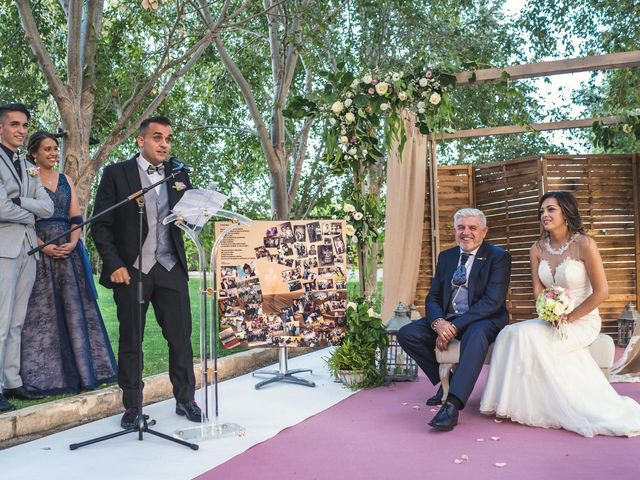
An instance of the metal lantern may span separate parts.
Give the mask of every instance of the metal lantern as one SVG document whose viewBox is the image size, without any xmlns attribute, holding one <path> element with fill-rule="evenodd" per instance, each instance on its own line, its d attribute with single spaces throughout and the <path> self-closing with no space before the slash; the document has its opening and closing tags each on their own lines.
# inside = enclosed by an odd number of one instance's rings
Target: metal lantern
<svg viewBox="0 0 640 480">
<path fill-rule="evenodd" d="M 625 309 L 617 321 L 618 327 L 618 346 L 627 346 L 634 332 L 635 326 L 639 324 L 640 314 L 635 309 L 635 304 L 631 302 L 626 305 Z"/>
<path fill-rule="evenodd" d="M 405 325 L 411 322 L 409 315 L 409 309 L 404 303 L 400 302 L 395 309 L 394 315 L 387 321 L 385 326 L 387 333 L 388 345 L 384 351 L 383 357 L 385 360 L 385 379 L 392 381 L 415 381 L 417 378 L 417 365 L 413 359 L 403 350 L 397 340 L 396 335 L 399 330 Z"/>
</svg>

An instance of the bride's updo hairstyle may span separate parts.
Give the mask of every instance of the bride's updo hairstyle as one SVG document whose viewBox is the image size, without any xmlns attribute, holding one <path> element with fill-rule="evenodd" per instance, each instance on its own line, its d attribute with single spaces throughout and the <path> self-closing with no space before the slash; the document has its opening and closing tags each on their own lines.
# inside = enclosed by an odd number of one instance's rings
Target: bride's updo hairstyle
<svg viewBox="0 0 640 480">
<path fill-rule="evenodd" d="M 541 222 L 541 215 L 540 211 L 544 201 L 549 198 L 555 198 L 564 216 L 570 234 L 573 235 L 577 233 L 582 234 L 586 233 L 579 213 L 577 200 L 575 198 L 569 191 L 550 191 L 543 195 L 540 199 L 538 207 L 538 217 Z M 544 232 L 545 237 L 548 233 Z"/>
<path fill-rule="evenodd" d="M 59 145 L 58 139 L 51 133 L 46 131 L 41 130 L 37 131 L 30 136 L 28 140 L 26 150 L 27 150 L 26 159 L 32 163 L 36 165 L 35 154 L 39 149 L 41 144 L 44 139 L 49 138 L 55 141 L 56 145 Z"/>
</svg>

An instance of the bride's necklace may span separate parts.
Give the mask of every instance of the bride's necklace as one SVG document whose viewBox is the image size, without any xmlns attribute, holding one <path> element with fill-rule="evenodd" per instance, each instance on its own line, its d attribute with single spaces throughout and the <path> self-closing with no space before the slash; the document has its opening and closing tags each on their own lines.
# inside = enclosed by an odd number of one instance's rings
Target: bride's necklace
<svg viewBox="0 0 640 480">
<path fill-rule="evenodd" d="M 564 244 L 557 248 L 552 248 L 550 241 L 550 237 L 547 237 L 545 243 L 544 241 L 545 248 L 547 252 L 553 255 L 560 255 L 564 253 L 579 235 L 578 233 L 574 233 Z"/>
</svg>

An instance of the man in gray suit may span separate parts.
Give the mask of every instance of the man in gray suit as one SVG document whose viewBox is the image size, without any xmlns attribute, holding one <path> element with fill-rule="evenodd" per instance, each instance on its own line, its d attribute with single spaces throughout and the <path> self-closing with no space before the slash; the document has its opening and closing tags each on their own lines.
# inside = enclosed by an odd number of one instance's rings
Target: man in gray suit
<svg viewBox="0 0 640 480">
<path fill-rule="evenodd" d="M 47 218 L 53 214 L 54 208 L 52 200 L 41 185 L 37 169 L 18 154 L 17 150 L 25 142 L 27 135 L 27 125 L 30 115 L 26 107 L 19 103 L 0 105 L 0 384 L 3 388 L 0 398 L 0 412 L 10 411 L 16 407 L 4 397 L 31 400 L 43 397 L 24 389 L 20 375 L 20 354 L 21 334 L 28 302 L 35 279 L 37 255 L 30 256 L 26 253 L 38 244 L 34 225 L 36 218 Z"/>
</svg>

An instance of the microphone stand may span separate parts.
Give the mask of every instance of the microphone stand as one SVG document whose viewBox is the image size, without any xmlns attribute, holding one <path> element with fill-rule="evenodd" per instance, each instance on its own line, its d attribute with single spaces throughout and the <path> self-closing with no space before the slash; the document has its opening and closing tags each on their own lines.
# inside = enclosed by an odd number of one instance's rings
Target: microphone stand
<svg viewBox="0 0 640 480">
<path fill-rule="evenodd" d="M 92 223 L 97 219 L 134 199 L 138 206 L 139 231 L 138 236 L 139 253 L 137 265 L 138 273 L 137 277 L 138 323 L 138 330 L 140 337 L 138 344 L 138 353 L 139 363 L 138 367 L 139 383 L 137 403 L 138 413 L 133 427 L 82 442 L 68 445 L 71 450 L 75 450 L 81 447 L 128 434 L 134 432 L 138 432 L 138 440 L 143 441 L 143 433 L 148 433 L 173 442 L 186 446 L 194 450 L 199 450 L 199 445 L 182 440 L 148 428 L 156 424 L 155 420 L 148 421 L 148 416 L 142 413 L 142 392 L 143 388 L 142 377 L 142 325 L 143 307 L 142 262 L 142 233 L 144 214 L 144 194 L 159 185 L 163 184 L 177 176 L 183 169 L 175 169 L 175 170 L 163 179 L 132 194 L 118 203 L 80 223 L 45 243 L 29 251 L 27 255 L 32 255 L 61 238 L 82 227 L 87 224 Z"/>
</svg>

